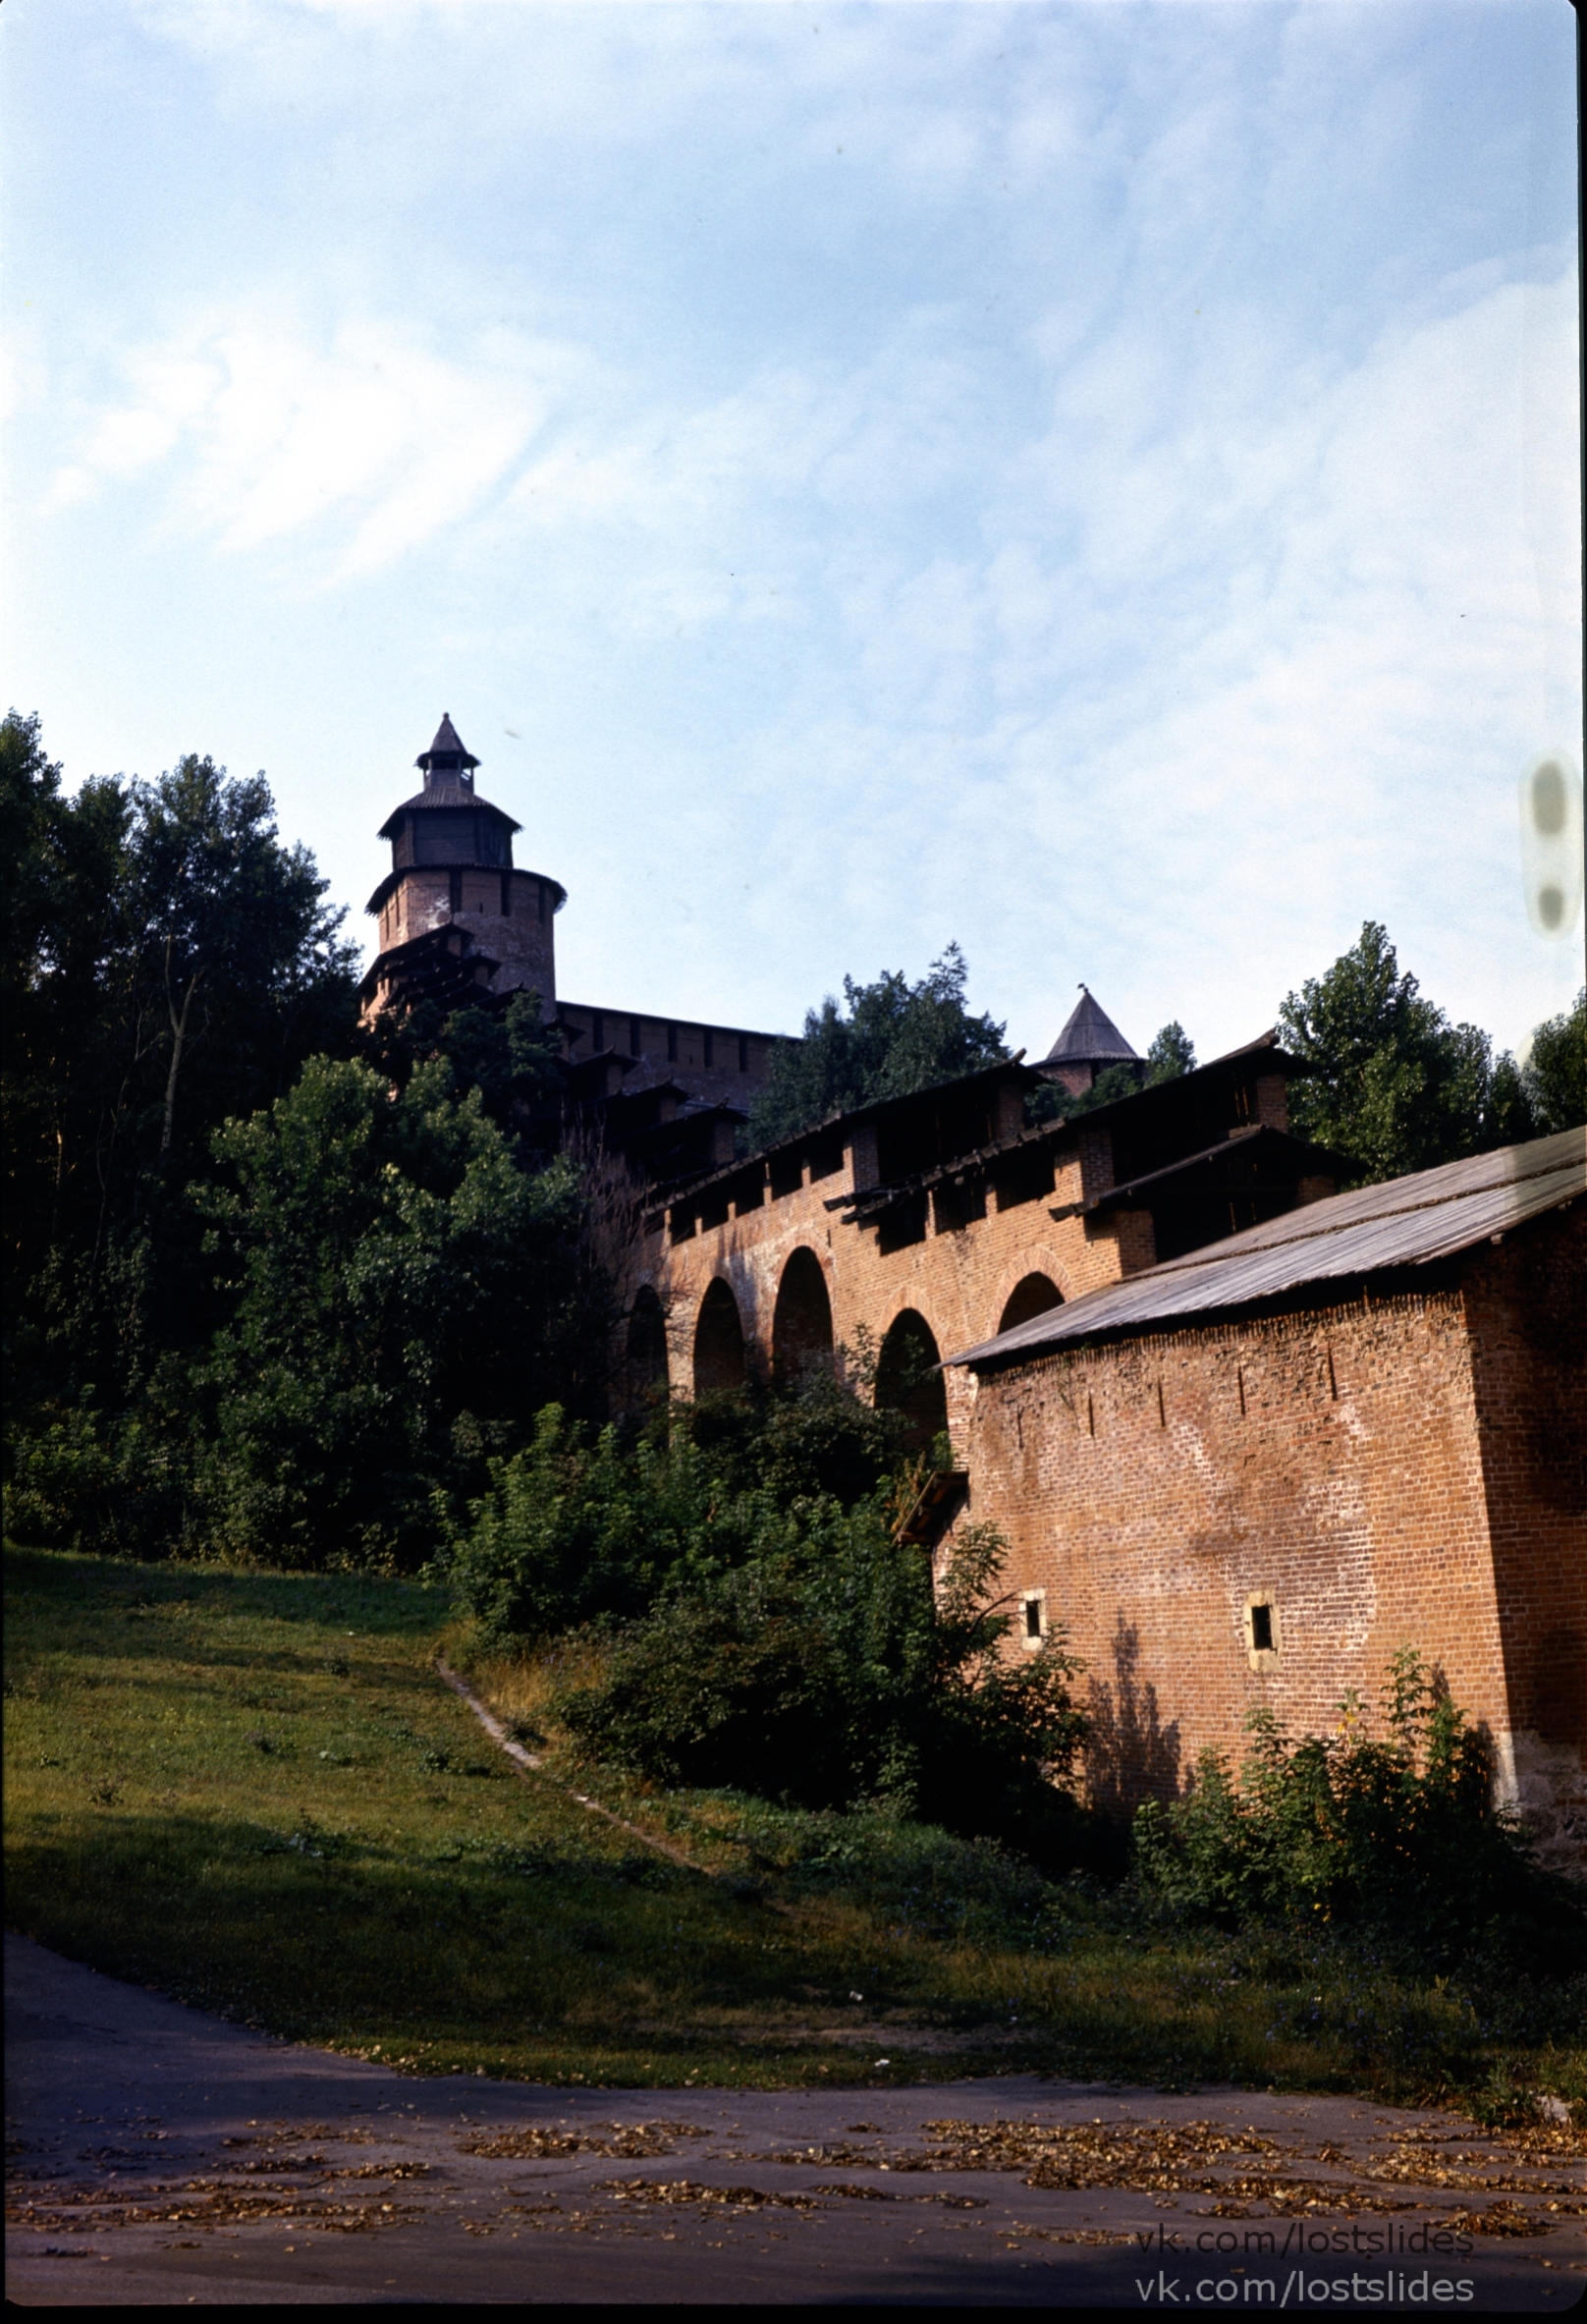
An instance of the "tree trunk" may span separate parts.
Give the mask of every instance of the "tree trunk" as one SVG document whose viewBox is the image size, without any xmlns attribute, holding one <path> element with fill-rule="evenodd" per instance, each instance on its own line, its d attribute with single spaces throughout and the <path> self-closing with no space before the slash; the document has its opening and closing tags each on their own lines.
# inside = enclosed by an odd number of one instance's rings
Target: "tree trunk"
<svg viewBox="0 0 1587 2324">
<path fill-rule="evenodd" d="M 167 939 L 166 950 L 166 990 L 173 1036 L 173 1050 L 166 1090 L 160 1151 L 162 1165 L 172 1141 L 176 1089 L 183 1057 L 189 1011 L 203 970 L 195 970 L 188 984 L 179 1015 L 171 986 L 171 938 Z"/>
</svg>

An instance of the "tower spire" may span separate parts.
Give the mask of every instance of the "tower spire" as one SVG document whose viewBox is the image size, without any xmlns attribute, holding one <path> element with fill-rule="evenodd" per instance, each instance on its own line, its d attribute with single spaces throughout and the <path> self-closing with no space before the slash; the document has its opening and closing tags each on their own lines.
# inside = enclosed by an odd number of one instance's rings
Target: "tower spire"
<svg viewBox="0 0 1587 2324">
<path fill-rule="evenodd" d="M 449 713 L 444 713 L 430 747 L 419 754 L 414 763 L 425 774 L 426 788 L 438 780 L 450 778 L 471 788 L 473 771 L 480 762 L 477 757 L 467 751 L 454 726 Z"/>
</svg>

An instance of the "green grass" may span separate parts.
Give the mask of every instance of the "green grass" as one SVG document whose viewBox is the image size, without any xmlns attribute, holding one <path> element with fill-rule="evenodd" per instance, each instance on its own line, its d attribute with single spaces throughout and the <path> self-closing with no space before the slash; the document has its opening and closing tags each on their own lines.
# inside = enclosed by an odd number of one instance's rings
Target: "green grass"
<svg viewBox="0 0 1587 2324">
<path fill-rule="evenodd" d="M 1177 2087 L 1217 2079 L 1289 2088 L 1356 2088 L 1400 2101 L 1450 2095 L 1494 2108 L 1524 2089 L 1587 2096 L 1567 1997 L 1514 1988 L 1500 1999 L 1403 1981 L 1325 1938 L 1228 1937 L 1161 1924 L 1078 1882 L 1053 1888 L 998 1852 L 881 1816 L 803 1816 L 725 1794 L 658 1796 L 557 1763 L 522 1783 L 433 1671 L 447 1606 L 417 1585 L 355 1577 L 296 1577 L 8 1552 L 5 1695 L 8 1920 L 71 1957 L 276 2032 L 428 2072 L 652 2086 L 905 2081 L 1036 2067 Z M 559 1775 L 684 1849 L 708 1870 L 678 1868 L 570 1798 Z"/>
</svg>

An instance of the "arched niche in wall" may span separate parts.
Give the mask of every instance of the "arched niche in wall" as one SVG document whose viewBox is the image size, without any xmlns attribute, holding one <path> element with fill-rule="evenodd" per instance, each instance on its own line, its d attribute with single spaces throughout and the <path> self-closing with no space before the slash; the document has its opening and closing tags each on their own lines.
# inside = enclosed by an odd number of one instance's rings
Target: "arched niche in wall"
<svg viewBox="0 0 1587 2324">
<path fill-rule="evenodd" d="M 905 1421 L 909 1451 L 916 1453 L 928 1452 L 935 1437 L 948 1431 L 946 1388 L 936 1340 L 924 1318 L 914 1309 L 904 1309 L 895 1319 L 882 1343 L 877 1364 L 875 1406 L 899 1411 Z"/>
<path fill-rule="evenodd" d="M 666 1381 L 668 1373 L 668 1353 L 664 1311 L 659 1298 L 652 1286 L 644 1285 L 636 1293 L 628 1321 L 626 1358 L 631 1382 L 637 1387 L 656 1386 Z"/>
<path fill-rule="evenodd" d="M 1062 1303 L 1064 1296 L 1046 1274 L 1034 1272 L 1020 1278 L 1006 1302 L 996 1330 L 1001 1334 Z"/>
<path fill-rule="evenodd" d="M 720 1276 L 711 1281 L 701 1301 L 695 1328 L 693 1350 L 693 1388 L 696 1396 L 731 1391 L 743 1385 L 745 1377 L 744 1338 L 737 1301 L 729 1285 Z"/>
<path fill-rule="evenodd" d="M 802 1245 L 792 1253 L 782 1273 L 774 1311 L 772 1349 L 774 1377 L 785 1386 L 797 1387 L 823 1371 L 831 1371 L 834 1356 L 834 1336 L 832 1312 L 824 1272 L 814 1251 Z"/>
</svg>

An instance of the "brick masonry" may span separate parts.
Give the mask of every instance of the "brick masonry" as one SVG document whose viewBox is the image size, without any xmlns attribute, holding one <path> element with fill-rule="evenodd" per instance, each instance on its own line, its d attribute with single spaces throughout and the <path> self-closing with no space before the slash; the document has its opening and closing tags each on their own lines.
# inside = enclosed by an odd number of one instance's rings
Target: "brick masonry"
<svg viewBox="0 0 1587 2324">
<path fill-rule="evenodd" d="M 557 1013 L 569 1032 L 568 1053 L 577 1063 L 610 1048 L 640 1062 L 616 1084 L 628 1095 L 674 1076 L 696 1097 L 746 1110 L 767 1079 L 777 1036 L 735 1026 L 665 1018 L 626 1009 L 599 1008 L 560 999 Z"/>
<path fill-rule="evenodd" d="M 1390 1654 L 1415 1644 L 1494 1741 L 1502 1791 L 1539 1816 L 1560 1853 L 1580 1858 L 1587 1832 L 1587 1474 L 1582 1385 L 1587 1369 L 1587 1210 L 1575 1206 L 1480 1247 L 1424 1290 L 1373 1281 L 1288 1311 L 1067 1349 L 979 1378 L 958 1411 L 958 1441 L 971 1475 L 971 1515 L 998 1522 L 1012 1542 L 1007 1578 L 1014 1593 L 1038 1592 L 1081 1658 L 1096 1734 L 1090 1776 L 1099 1800 L 1117 1804 L 1179 1790 L 1203 1747 L 1238 1755 L 1247 1711 L 1267 1704 L 1291 1734 L 1330 1732 L 1349 1688 L 1374 1709 Z M 1253 1650 L 1251 1604 L 1270 1606 L 1274 1650 Z"/>
<path fill-rule="evenodd" d="M 667 1313 L 670 1380 L 677 1394 L 695 1392 L 695 1338 L 706 1290 L 719 1277 L 732 1290 L 744 1337 L 748 1368 L 770 1375 L 780 1362 L 776 1306 L 785 1272 L 796 1250 L 812 1252 L 826 1285 L 835 1342 L 856 1352 L 867 1337 L 878 1346 L 904 1309 L 922 1317 L 941 1356 L 995 1334 L 1015 1286 L 1032 1274 L 1045 1275 L 1064 1300 L 1121 1278 L 1121 1240 L 1137 1233 L 1137 1213 L 1055 1220 L 1050 1212 L 1082 1196 L 1082 1159 L 1078 1139 L 1060 1149 L 1044 1189 L 1006 1200 L 990 1189 L 983 1217 L 951 1225 L 938 1202 L 925 1203 L 922 1239 L 891 1249 L 876 1228 L 841 1223 L 828 1201 L 873 1182 L 864 1124 L 845 1125 L 845 1141 L 821 1176 L 819 1154 L 801 1160 L 798 1183 L 780 1192 L 771 1181 L 750 1205 L 723 1196 L 727 1216 L 673 1243 L 670 1228 L 657 1228 L 645 1240 L 629 1298 L 643 1283 L 654 1290 Z M 949 1373 L 946 1390 L 953 1405 L 970 1394 L 963 1375 Z"/>
<path fill-rule="evenodd" d="M 405 869 L 381 903 L 377 917 L 381 955 L 444 924 L 455 923 L 470 931 L 480 952 L 502 965 L 493 982 L 496 990 L 529 989 L 540 994 L 545 1015 L 551 1014 L 555 996 L 554 918 L 561 890 L 556 884 L 529 870 L 472 866 L 429 866 Z"/>
<path fill-rule="evenodd" d="M 1096 1728 L 1089 1776 L 1098 1801 L 1119 1807 L 1182 1789 L 1202 1748 L 1239 1756 L 1247 1711 L 1266 1703 L 1292 1734 L 1330 1732 L 1350 1689 L 1375 1713 L 1390 1654 L 1413 1643 L 1493 1740 L 1503 1792 L 1540 1816 L 1566 1857 L 1587 1845 L 1587 1206 L 1574 1206 L 1439 1267 L 1310 1294 L 1284 1312 L 1201 1318 L 1180 1328 L 1073 1347 L 998 1370 L 950 1365 L 944 1376 L 949 1432 L 970 1487 L 960 1522 L 995 1522 L 1012 1544 L 1005 1579 L 1014 1600 L 1033 1594 L 1086 1666 L 1083 1688 Z M 808 1311 L 779 1315 L 779 1292 L 797 1251 L 820 1267 L 837 1344 L 880 1343 L 903 1309 L 921 1315 L 943 1357 L 993 1337 L 1020 1281 L 1039 1272 L 1067 1300 L 1150 1264 L 1150 1219 L 1139 1213 L 1057 1217 L 1100 1167 L 1085 1124 L 1056 1148 L 1053 1191 L 1002 1205 L 989 1188 L 984 1216 L 951 1225 L 929 1204 L 920 1240 L 890 1250 L 874 1227 L 842 1223 L 828 1200 L 868 1184 L 871 1162 L 863 1123 L 848 1126 L 823 1177 L 806 1154 L 795 1186 L 756 1188 L 713 1221 L 707 1198 L 680 1242 L 653 1230 L 635 1258 L 666 1314 L 669 1375 L 677 1393 L 692 1394 L 702 1302 L 713 1282 L 732 1290 L 750 1370 L 776 1369 L 781 1336 L 808 1335 Z M 1268 1607 L 1273 1646 L 1254 1643 L 1252 1604 Z"/>
</svg>

